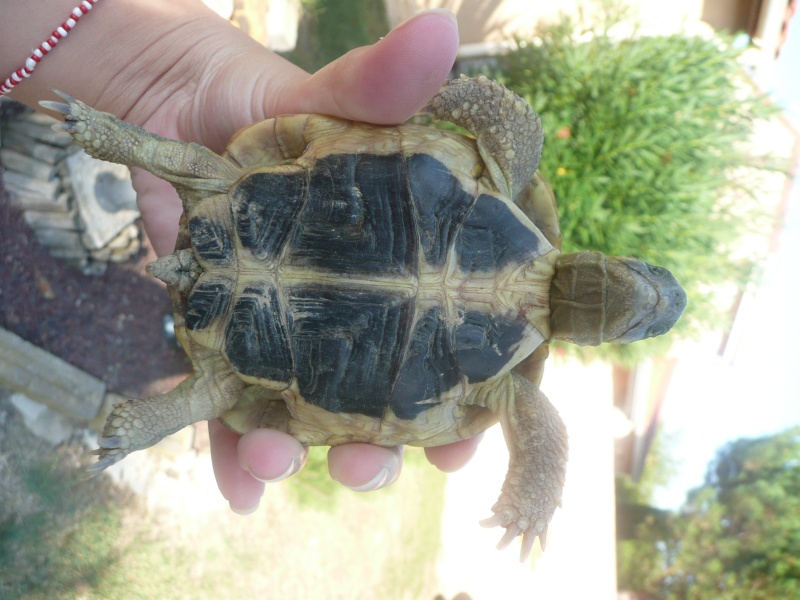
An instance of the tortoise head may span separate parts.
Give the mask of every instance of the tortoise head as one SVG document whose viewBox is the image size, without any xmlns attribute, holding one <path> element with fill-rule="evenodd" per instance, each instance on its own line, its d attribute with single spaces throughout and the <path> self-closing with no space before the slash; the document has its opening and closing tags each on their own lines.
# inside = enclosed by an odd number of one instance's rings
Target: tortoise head
<svg viewBox="0 0 800 600">
<path fill-rule="evenodd" d="M 555 273 L 550 290 L 551 324 L 552 336 L 581 345 L 598 345 L 604 342 L 627 343 L 663 334 L 671 329 L 683 312 L 687 301 L 684 290 L 668 270 L 635 259 L 606 256 L 599 252 L 581 252 L 558 256 L 555 267 Z"/>
</svg>

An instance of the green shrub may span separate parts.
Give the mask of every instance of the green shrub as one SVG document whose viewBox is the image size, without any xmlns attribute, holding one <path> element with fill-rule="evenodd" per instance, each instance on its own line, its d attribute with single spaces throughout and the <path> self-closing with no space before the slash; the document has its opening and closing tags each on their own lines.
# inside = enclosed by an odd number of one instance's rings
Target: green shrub
<svg viewBox="0 0 800 600">
<path fill-rule="evenodd" d="M 301 0 L 303 12 L 298 32 L 297 48 L 283 55 L 292 62 L 311 73 L 316 71 L 354 48 L 374 43 L 389 30 L 384 3 L 379 0 Z"/>
<path fill-rule="evenodd" d="M 540 171 L 549 179 L 558 201 L 565 252 L 594 249 L 610 254 L 635 256 L 670 269 L 684 286 L 689 298 L 688 311 L 675 330 L 678 335 L 706 330 L 724 323 L 729 306 L 714 306 L 714 292 L 723 284 L 745 285 L 756 263 L 756 257 L 735 255 L 744 234 L 764 228 L 767 223 L 751 196 L 758 193 L 752 180 L 753 170 L 740 168 L 760 164 L 749 153 L 748 142 L 756 122 L 775 113 L 762 97 L 755 96 L 738 60 L 740 53 L 724 38 L 705 39 L 686 35 L 611 37 L 608 27 L 580 31 L 578 23 L 566 18 L 560 23 L 539 29 L 535 40 L 521 41 L 502 61 L 498 78 L 526 99 L 542 118 L 546 138 Z M 603 357 L 630 364 L 642 356 L 665 351 L 675 334 L 631 346 L 610 346 L 602 350 Z"/>
</svg>

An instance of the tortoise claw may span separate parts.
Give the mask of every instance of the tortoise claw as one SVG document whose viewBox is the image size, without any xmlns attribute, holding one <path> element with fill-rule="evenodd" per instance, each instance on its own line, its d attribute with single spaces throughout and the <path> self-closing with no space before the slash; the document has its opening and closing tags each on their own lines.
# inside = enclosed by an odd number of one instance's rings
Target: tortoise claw
<svg viewBox="0 0 800 600">
<path fill-rule="evenodd" d="M 540 531 L 539 536 L 540 545 L 543 552 L 544 552 L 546 545 L 548 530 L 549 525 L 545 525 L 543 529 Z M 532 543 L 536 536 L 531 536 L 531 542 Z"/>
<path fill-rule="evenodd" d="M 120 449 L 121 438 L 118 436 L 111 436 L 109 437 L 105 437 L 100 439 L 98 443 L 101 449 Z"/>
<path fill-rule="evenodd" d="M 87 474 L 90 478 L 95 476 L 112 465 L 123 459 L 129 452 L 125 449 L 121 448 L 122 439 L 116 435 L 101 438 L 98 443 L 99 448 L 90 452 L 92 455 L 96 455 L 100 457 L 97 463 L 90 466 L 86 469 Z"/>
<path fill-rule="evenodd" d="M 499 514 L 494 514 L 492 516 L 482 520 L 478 523 L 483 527 L 490 528 L 504 525 L 505 520 L 503 516 Z"/>
<path fill-rule="evenodd" d="M 52 111 L 60 113 L 66 116 L 70 113 L 70 109 L 69 105 L 60 102 L 50 101 L 40 101 L 39 103 L 42 107 Z"/>
<path fill-rule="evenodd" d="M 511 524 L 506 528 L 506 532 L 496 546 L 498 550 L 502 550 L 506 548 L 511 542 L 519 536 L 522 531 L 516 524 Z"/>
<path fill-rule="evenodd" d="M 59 90 L 53 89 L 52 91 L 57 95 L 67 102 L 67 103 L 72 104 L 76 103 L 77 101 L 75 98 L 66 93 Z"/>
<path fill-rule="evenodd" d="M 107 468 L 116 463 L 126 456 L 127 453 L 119 449 L 113 449 L 109 450 L 105 449 L 100 449 L 92 452 L 92 454 L 99 455 L 100 459 L 98 462 L 86 468 L 87 477 L 91 478 L 96 476 Z"/>
<path fill-rule="evenodd" d="M 496 546 L 498 550 L 503 550 L 513 542 L 516 537 L 522 536 L 522 541 L 520 551 L 520 562 L 525 562 L 530 555 L 535 541 L 538 536 L 542 551 L 545 551 L 548 528 L 548 524 L 537 522 L 530 526 L 524 521 L 520 523 L 516 523 L 511 520 L 511 516 L 501 513 L 495 513 L 494 515 L 481 521 L 480 525 L 487 528 L 499 526 L 505 527 L 506 531 Z"/>
<path fill-rule="evenodd" d="M 521 563 L 525 562 L 529 557 L 533 547 L 537 535 L 533 535 L 526 531 L 523 536 L 522 543 L 520 548 L 520 552 L 519 559 Z"/>
<path fill-rule="evenodd" d="M 65 103 L 45 100 L 39 102 L 40 106 L 53 111 L 59 113 L 65 117 L 75 116 L 73 114 L 73 110 L 78 108 L 78 101 L 74 98 L 67 94 L 58 90 L 51 90 L 57 95 L 65 101 Z"/>
</svg>

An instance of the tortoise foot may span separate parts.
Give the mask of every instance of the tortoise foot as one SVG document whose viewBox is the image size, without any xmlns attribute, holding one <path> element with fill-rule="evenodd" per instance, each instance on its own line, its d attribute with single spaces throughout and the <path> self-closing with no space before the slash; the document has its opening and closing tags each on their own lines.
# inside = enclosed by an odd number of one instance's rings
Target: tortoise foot
<svg viewBox="0 0 800 600">
<path fill-rule="evenodd" d="M 497 505 L 493 508 L 495 514 L 491 517 L 483 520 L 479 523 L 485 528 L 500 526 L 507 530 L 497 545 L 498 551 L 505 548 L 514 540 L 522 534 L 522 541 L 520 551 L 520 562 L 525 562 L 531 553 L 535 539 L 539 537 L 541 549 L 545 550 L 548 527 L 548 521 L 539 518 L 532 522 L 518 512 L 510 510 L 499 509 Z"/>
<path fill-rule="evenodd" d="M 100 457 L 97 463 L 88 468 L 88 472 L 93 475 L 98 473 L 121 460 L 131 452 L 151 446 L 163 437 L 155 429 L 153 419 L 148 418 L 148 399 L 126 400 L 115 405 L 105 424 L 102 436 L 98 443 L 99 448 L 92 453 Z"/>
<path fill-rule="evenodd" d="M 507 529 L 498 546 L 501 550 L 521 534 L 523 540 L 519 559 L 525 562 L 531 551 L 535 540 L 538 536 L 543 551 L 545 547 L 548 526 L 556 509 L 561 505 L 568 451 L 566 427 L 553 406 L 535 385 L 520 375 L 514 374 L 512 378 L 514 394 L 514 403 L 501 417 L 511 456 L 509 467 L 500 497 L 492 509 L 494 515 L 481 523 L 487 527 L 500 526 Z"/>
<path fill-rule="evenodd" d="M 99 446 L 93 453 L 99 456 L 99 461 L 88 469 L 90 474 L 96 474 L 121 460 L 132 452 L 150 447 L 167 435 L 190 423 L 183 419 L 181 404 L 169 400 L 176 395 L 176 389 L 171 392 L 162 396 L 125 400 L 115 404 L 105 423 Z"/>
<path fill-rule="evenodd" d="M 95 110 L 84 103 L 60 91 L 52 90 L 66 102 L 40 101 L 41 106 L 58 113 L 64 118 L 66 122 L 53 125 L 54 131 L 63 131 L 69 134 L 75 143 L 95 158 L 116 162 L 131 162 L 133 158 L 132 153 L 141 143 L 137 136 L 130 133 L 138 134 L 138 128 L 124 122 L 110 114 Z"/>
<path fill-rule="evenodd" d="M 100 448 L 91 452 L 91 454 L 100 456 L 98 462 L 86 468 L 88 476 L 93 477 L 112 465 L 118 462 L 127 455 L 127 452 L 119 448 L 120 438 L 116 436 L 109 438 L 102 438 L 99 442 Z"/>
<path fill-rule="evenodd" d="M 197 144 L 167 139 L 147 131 L 141 127 L 122 120 L 111 114 L 94 109 L 83 102 L 57 90 L 52 90 L 65 102 L 41 101 L 39 105 L 61 115 L 66 122 L 53 125 L 54 130 L 67 132 L 75 143 L 96 159 L 142 168 L 161 178 L 181 187 L 226 193 L 242 173 L 237 166 L 208 149 Z"/>
</svg>

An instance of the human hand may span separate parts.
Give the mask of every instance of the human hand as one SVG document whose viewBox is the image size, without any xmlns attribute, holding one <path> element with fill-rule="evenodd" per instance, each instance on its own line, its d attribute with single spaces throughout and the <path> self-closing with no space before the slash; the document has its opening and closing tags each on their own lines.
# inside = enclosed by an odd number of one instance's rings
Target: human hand
<svg viewBox="0 0 800 600">
<path fill-rule="evenodd" d="M 243 126 L 281 113 L 320 113 L 375 123 L 399 123 L 414 114 L 439 89 L 452 64 L 457 46 L 457 32 L 454 20 L 448 13 L 426 13 L 406 22 L 372 46 L 355 50 L 311 76 L 240 36 L 241 32 L 228 28 L 219 39 L 220 50 L 215 56 L 214 73 L 205 72 L 166 94 L 156 87 L 147 94 L 166 99 L 152 105 L 145 95 L 132 106 L 130 114 L 146 128 L 167 137 L 198 142 L 220 152 L 232 134 Z M 266 481 L 277 481 L 296 473 L 305 462 L 306 450 L 294 437 L 276 430 L 259 429 L 240 436 L 213 420 L 209 425 L 214 468 L 220 490 L 235 512 L 248 513 L 256 509 Z M 334 479 L 357 492 L 378 489 L 396 480 L 402 468 L 402 447 L 388 448 L 362 444 L 346 444 L 329 450 L 329 472 Z M 170 253 L 174 247 L 181 207 L 173 186 L 138 169 L 133 176 L 146 229 L 159 255 Z M 477 438 L 426 450 L 430 462 L 445 471 L 457 469 L 471 457 L 478 443 Z M 224 52 L 238 44 L 246 50 L 241 53 Z M 219 26 L 209 20 L 208 27 Z"/>
<path fill-rule="evenodd" d="M 59 89 L 100 110 L 109 112 L 167 138 L 194 141 L 221 153 L 233 133 L 250 124 L 282 113 L 320 113 L 380 124 L 397 124 L 417 112 L 442 85 L 455 58 L 459 38 L 454 17 L 445 11 L 425 12 L 402 24 L 372 46 L 356 49 L 311 76 L 262 46 L 195 0 L 118 0 L 99 4 L 66 39 L 36 69 L 36 73 L 13 90 L 12 97 L 36 108 L 39 100 L 51 97 L 50 89 Z M 217 422 L 209 422 L 213 463 L 221 492 L 236 512 L 248 512 L 255 509 L 264 489 L 264 480 L 278 480 L 296 472 L 303 464 L 307 451 L 292 436 L 275 430 L 259 429 L 240 437 Z M 350 488 L 365 491 L 386 486 L 398 477 L 402 466 L 402 449 L 356 444 L 333 447 L 329 454 L 330 476 Z M 0 49 L 0 70 L 10 73 L 24 57 L 21 50 L 39 42 L 52 28 L 51 15 L 66 15 L 75 4 L 74 0 L 38 0 L 35 16 L 25 2 L 4 5 Z M 133 178 L 146 231 L 159 256 L 173 252 L 182 206 L 172 185 L 136 169 Z M 478 437 L 425 451 L 430 462 L 444 471 L 456 470 L 468 461 L 477 447 Z"/>
</svg>

